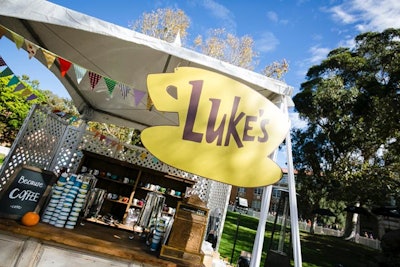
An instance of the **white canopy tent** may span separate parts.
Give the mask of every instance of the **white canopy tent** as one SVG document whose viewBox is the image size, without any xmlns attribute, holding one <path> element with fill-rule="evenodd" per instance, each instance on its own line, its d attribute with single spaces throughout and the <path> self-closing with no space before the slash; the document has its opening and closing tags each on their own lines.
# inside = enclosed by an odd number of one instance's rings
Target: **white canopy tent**
<svg viewBox="0 0 400 267">
<path fill-rule="evenodd" d="M 16 34 L 40 47 L 42 51 L 46 51 L 73 64 L 63 77 L 60 63 L 56 60 L 49 68 L 52 73 L 58 77 L 69 93 L 74 103 L 86 119 L 96 121 L 131 127 L 141 130 L 149 126 L 164 125 L 177 125 L 177 114 L 159 112 L 153 108 L 149 108 L 148 104 L 146 83 L 147 75 L 152 73 L 173 72 L 174 68 L 187 66 L 201 68 L 222 74 L 247 85 L 287 111 L 287 102 L 291 103 L 292 88 L 283 82 L 232 65 L 181 47 L 179 45 L 162 41 L 98 19 L 91 17 L 43 0 L 0 0 L 0 23 L 6 30 L 5 35 L 12 41 Z M 87 74 L 80 81 L 75 67 L 114 81 L 122 88 L 129 88 L 124 94 L 118 91 L 111 92 L 103 78 L 94 87 Z M 294 249 L 295 266 L 301 266 L 301 259 L 298 229 L 296 225 L 292 230 Z M 261 235 L 255 242 L 253 253 L 252 266 L 258 266 L 262 247 Z M 295 196 L 291 204 L 292 226 L 297 223 L 297 206 Z M 44 53 L 37 52 L 35 58 L 44 64 L 49 65 Z M 289 187 L 294 188 L 294 177 L 289 177 Z M 262 214 L 266 216 L 270 204 L 264 206 Z M 289 143 L 287 155 L 291 156 L 291 148 Z M 269 203 L 270 195 L 265 197 L 264 202 Z M 260 224 L 264 222 L 263 229 L 265 222 L 261 219 Z M 25 44 L 21 47 L 26 49 Z"/>
<path fill-rule="evenodd" d="M 1 0 L 0 23 L 7 28 L 44 49 L 49 51 L 87 70 L 116 81 L 138 91 L 146 92 L 146 82 L 147 74 L 153 73 L 172 72 L 174 68 L 187 66 L 205 69 L 220 73 L 235 79 L 249 86 L 275 103 L 281 100 L 281 96 L 290 96 L 292 89 L 287 84 L 215 59 L 193 51 L 133 31 L 74 11 L 42 0 L 18 1 Z M 93 110 L 92 119 L 96 121 L 127 125 L 138 129 L 142 129 L 149 126 L 176 123 L 176 119 L 173 114 L 162 114 L 154 110 L 148 111 L 146 107 L 146 97 L 144 97 L 141 104 L 135 106 L 134 101 L 128 101 L 120 94 L 113 94 L 112 99 L 105 83 L 101 80 L 92 91 L 89 81 L 78 83 L 72 68 L 68 71 L 65 77 L 61 77 L 59 66 L 57 61 L 50 69 L 60 80 L 66 88 L 79 110 L 83 111 L 88 108 Z M 37 53 L 36 58 L 46 65 L 46 59 L 41 53 Z"/>
</svg>

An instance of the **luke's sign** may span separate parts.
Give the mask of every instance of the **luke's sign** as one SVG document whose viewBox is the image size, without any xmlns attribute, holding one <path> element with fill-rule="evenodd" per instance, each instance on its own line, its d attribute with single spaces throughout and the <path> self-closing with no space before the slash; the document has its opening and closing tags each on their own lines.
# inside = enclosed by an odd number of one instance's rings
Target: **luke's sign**
<svg viewBox="0 0 400 267">
<path fill-rule="evenodd" d="M 156 108 L 164 112 L 177 112 L 179 119 L 179 125 L 171 125 L 155 126 L 147 128 L 141 134 L 142 142 L 151 153 L 163 162 L 182 170 L 221 182 L 243 187 L 256 187 L 272 184 L 278 181 L 282 176 L 281 168 L 268 157 L 282 142 L 289 129 L 289 121 L 276 105 L 249 87 L 223 75 L 201 69 L 188 67 L 176 68 L 175 73 L 155 74 L 149 75 L 147 79 L 148 92 Z"/>
</svg>

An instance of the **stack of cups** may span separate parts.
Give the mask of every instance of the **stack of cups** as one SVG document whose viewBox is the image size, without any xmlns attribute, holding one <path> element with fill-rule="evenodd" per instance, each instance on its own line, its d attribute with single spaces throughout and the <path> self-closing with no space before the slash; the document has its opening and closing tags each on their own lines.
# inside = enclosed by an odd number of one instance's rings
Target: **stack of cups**
<svg viewBox="0 0 400 267">
<path fill-rule="evenodd" d="M 155 230 L 150 248 L 151 251 L 155 251 L 158 250 L 160 244 L 162 239 L 163 239 L 165 233 L 166 223 L 166 219 L 164 218 L 160 218 L 157 222 L 157 224 Z"/>
<path fill-rule="evenodd" d="M 58 227 L 64 227 L 65 224 L 72 207 L 72 204 L 74 200 L 75 196 L 71 190 L 76 181 L 77 175 L 73 174 L 71 174 L 67 183 L 64 187 L 64 189 L 62 193 L 60 201 L 59 201 L 55 210 L 52 217 L 51 216 L 50 224 L 55 226 Z"/>
<path fill-rule="evenodd" d="M 89 180 L 87 177 L 82 176 L 78 176 L 78 178 L 75 183 L 71 190 L 72 190 L 75 195 L 75 200 L 73 203 L 70 214 L 69 215 L 66 223 L 65 228 L 69 229 L 73 229 L 77 223 L 80 212 L 81 211 L 85 201 L 88 190 L 90 178 Z"/>
<path fill-rule="evenodd" d="M 66 173 L 62 173 L 52 191 L 52 194 L 49 202 L 42 216 L 42 222 L 47 223 L 49 223 L 53 215 L 56 210 L 57 206 L 61 199 L 64 188 L 67 182 L 68 174 Z"/>
<path fill-rule="evenodd" d="M 73 206 L 80 187 L 82 183 L 82 181 L 78 175 L 77 177 L 73 183 L 65 199 L 64 205 L 63 207 L 63 211 L 65 211 L 65 215 L 64 213 L 62 219 L 63 221 L 65 218 L 64 224 L 66 228 L 73 228 L 75 225 L 79 215 L 79 211 L 76 216 L 72 215 L 71 216 Z M 77 214 L 74 211 L 73 214 Z M 67 226 L 68 224 L 69 222 L 69 226 Z"/>
<path fill-rule="evenodd" d="M 73 174 L 68 177 L 68 173 L 62 173 L 52 191 L 52 194 L 48 204 L 42 216 L 42 222 L 50 224 L 60 228 L 64 227 L 70 229 L 74 228 L 78 220 L 81 211 L 85 203 L 88 190 L 90 188 L 90 184 L 92 177 Z"/>
</svg>

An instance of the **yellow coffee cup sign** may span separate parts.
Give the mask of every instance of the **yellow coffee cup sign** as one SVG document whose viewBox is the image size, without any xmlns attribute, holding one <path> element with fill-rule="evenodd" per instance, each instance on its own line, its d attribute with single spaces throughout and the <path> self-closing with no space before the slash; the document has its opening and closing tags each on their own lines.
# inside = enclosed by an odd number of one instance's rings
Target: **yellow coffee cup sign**
<svg viewBox="0 0 400 267">
<path fill-rule="evenodd" d="M 141 137 L 143 144 L 155 157 L 164 162 L 179 169 L 213 180 L 242 187 L 257 187 L 272 184 L 278 181 L 282 176 L 281 168 L 268 157 L 282 142 L 289 129 L 289 122 L 287 118 L 279 108 L 263 96 L 249 87 L 230 78 L 207 70 L 189 67 L 176 68 L 174 73 L 152 74 L 148 75 L 147 81 L 148 91 L 155 108 L 164 112 L 176 112 L 179 117 L 179 125 L 167 125 L 150 127 L 143 130 Z"/>
</svg>

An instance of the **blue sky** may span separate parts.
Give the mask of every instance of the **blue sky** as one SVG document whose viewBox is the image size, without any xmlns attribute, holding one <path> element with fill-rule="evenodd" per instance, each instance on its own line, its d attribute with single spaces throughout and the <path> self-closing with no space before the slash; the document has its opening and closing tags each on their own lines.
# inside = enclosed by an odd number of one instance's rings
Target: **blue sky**
<svg viewBox="0 0 400 267">
<path fill-rule="evenodd" d="M 286 59 L 289 63 L 289 71 L 285 77 L 285 82 L 294 87 L 294 95 L 298 92 L 301 83 L 305 81 L 305 73 L 312 65 L 317 64 L 325 57 L 329 51 L 340 46 L 352 46 L 352 41 L 357 34 L 368 31 L 381 31 L 390 27 L 400 28 L 400 0 L 349 0 L 345 1 L 333 0 L 277 0 L 273 1 L 261 0 L 246 1 L 242 0 L 195 0 L 173 1 L 124 1 L 120 0 L 106 1 L 88 0 L 84 1 L 66 0 L 50 0 L 52 2 L 66 7 L 127 28 L 145 12 L 150 12 L 159 8 L 170 7 L 183 9 L 190 19 L 189 39 L 193 39 L 199 34 L 206 35 L 207 30 L 214 28 L 225 28 L 230 32 L 239 36 L 250 35 L 255 41 L 255 47 L 260 55 L 260 62 L 256 71 L 260 71 L 265 66 L 275 61 Z M 39 80 L 41 89 L 50 90 L 62 97 L 69 97 L 63 87 L 47 68 L 37 63 L 35 59 L 29 60 L 26 51 L 18 50 L 14 43 L 3 37 L 0 41 L 0 54 L 16 75 L 28 74 L 32 80 Z M 292 122 L 294 127 L 300 125 L 295 113 L 292 113 Z"/>
</svg>

